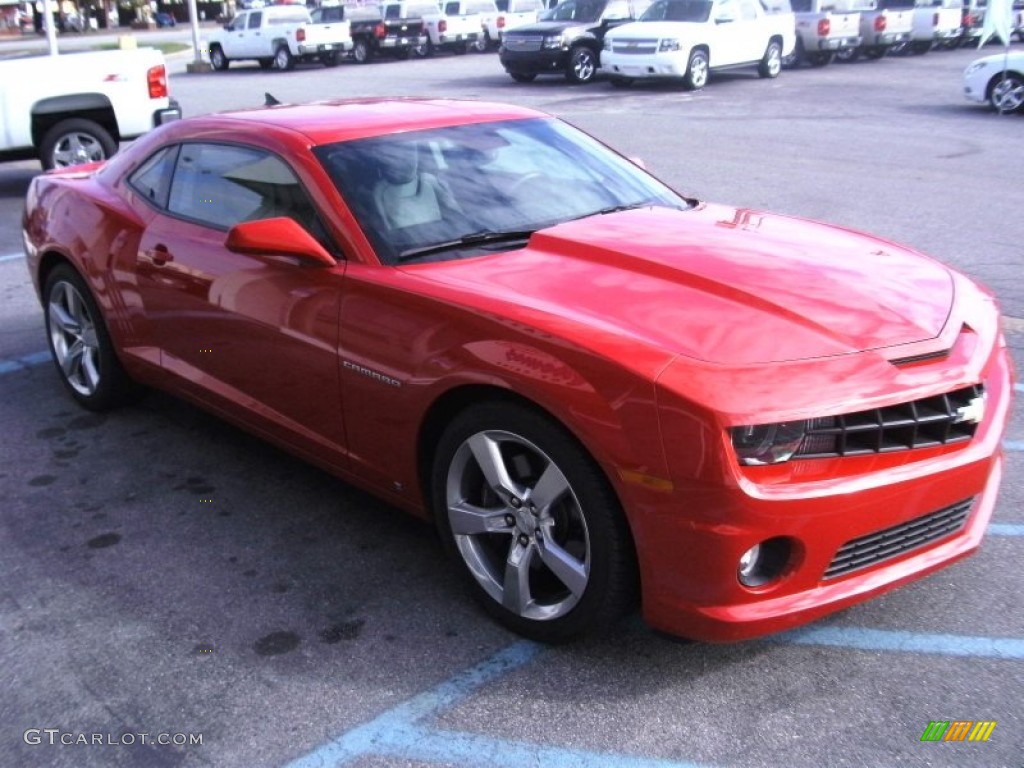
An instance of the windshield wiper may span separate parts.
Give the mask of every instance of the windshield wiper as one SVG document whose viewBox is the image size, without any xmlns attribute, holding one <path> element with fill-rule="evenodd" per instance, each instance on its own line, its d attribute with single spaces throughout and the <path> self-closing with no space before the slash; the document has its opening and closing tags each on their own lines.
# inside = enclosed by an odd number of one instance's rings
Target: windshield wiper
<svg viewBox="0 0 1024 768">
<path fill-rule="evenodd" d="M 410 260 L 418 257 L 466 247 L 491 244 L 504 243 L 525 242 L 537 231 L 533 229 L 525 230 L 495 231 L 485 231 L 468 234 L 456 239 L 424 246 L 420 246 L 401 251 L 398 255 L 398 261 Z"/>
</svg>

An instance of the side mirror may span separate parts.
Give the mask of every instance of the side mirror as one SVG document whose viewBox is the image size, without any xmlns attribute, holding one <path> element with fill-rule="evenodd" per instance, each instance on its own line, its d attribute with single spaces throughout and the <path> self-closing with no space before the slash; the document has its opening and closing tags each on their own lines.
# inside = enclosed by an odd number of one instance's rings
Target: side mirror
<svg viewBox="0 0 1024 768">
<path fill-rule="evenodd" d="M 236 253 L 273 256 L 287 255 L 306 259 L 324 266 L 335 266 L 337 262 L 310 233 L 294 220 L 287 217 L 276 217 L 262 220 L 241 222 L 229 230 L 225 243 L 227 249 Z"/>
</svg>

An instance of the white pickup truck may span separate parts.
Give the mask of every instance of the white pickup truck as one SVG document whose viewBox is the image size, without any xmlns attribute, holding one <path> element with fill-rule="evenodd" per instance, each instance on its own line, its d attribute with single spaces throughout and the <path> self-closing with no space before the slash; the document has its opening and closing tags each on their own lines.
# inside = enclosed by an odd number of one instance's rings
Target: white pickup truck
<svg viewBox="0 0 1024 768">
<path fill-rule="evenodd" d="M 255 8 L 240 12 L 222 28 L 211 33 L 207 39 L 210 62 L 216 70 L 226 70 L 233 60 L 256 60 L 263 69 L 291 70 L 297 61 L 320 61 L 326 66 L 336 66 L 341 54 L 351 50 L 353 46 L 349 22 L 341 21 L 314 24 L 305 6 L 286 5 Z"/>
<path fill-rule="evenodd" d="M 181 118 L 181 109 L 169 96 L 167 75 L 163 55 L 157 49 L 142 48 L 135 50 L 116 50 L 52 56 L 18 58 L 0 62 L 0 160 L 39 158 L 44 168 L 49 169 L 105 160 L 116 152 L 120 141 L 134 138 L 161 124 Z"/>
<path fill-rule="evenodd" d="M 437 50 L 446 50 L 459 54 L 465 54 L 471 45 L 475 46 L 477 40 L 482 33 L 480 17 L 474 13 L 466 13 L 461 2 L 457 0 L 448 0 L 439 6 L 429 2 L 421 3 L 410 9 L 410 14 L 422 16 L 427 34 L 427 40 L 424 45 L 416 47 L 415 51 L 419 56 L 432 57 Z"/>
<path fill-rule="evenodd" d="M 601 65 L 613 84 L 625 86 L 638 79 L 682 79 L 685 88 L 696 90 L 706 86 L 710 70 L 756 66 L 761 77 L 776 78 L 781 70 L 783 56 L 791 55 L 795 47 L 795 21 L 792 13 L 784 10 L 770 12 L 757 0 L 656 0 L 637 21 L 613 28 L 604 38 Z"/>
<path fill-rule="evenodd" d="M 498 46 L 505 31 L 511 29 L 536 22 L 541 11 L 546 7 L 543 0 L 494 0 L 499 12 L 486 25 L 486 47 Z"/>
<path fill-rule="evenodd" d="M 832 63 L 837 51 L 856 49 L 862 42 L 860 34 L 860 17 L 858 13 L 842 12 L 837 9 L 835 0 L 792 0 L 792 9 L 795 15 L 797 40 L 794 52 L 788 63 L 793 66 L 798 66 L 804 62 L 818 67 Z"/>
<path fill-rule="evenodd" d="M 925 54 L 935 46 L 948 48 L 956 46 L 960 42 L 963 8 L 961 0 L 916 0 L 913 18 L 912 38 L 909 44 L 910 51 L 916 54 Z"/>
<path fill-rule="evenodd" d="M 837 0 L 838 7 L 845 11 L 859 13 L 862 43 L 859 47 L 838 52 L 837 58 L 844 61 L 854 61 L 862 55 L 870 59 L 881 59 L 895 46 L 909 43 L 912 37 L 914 18 L 914 0 Z"/>
</svg>

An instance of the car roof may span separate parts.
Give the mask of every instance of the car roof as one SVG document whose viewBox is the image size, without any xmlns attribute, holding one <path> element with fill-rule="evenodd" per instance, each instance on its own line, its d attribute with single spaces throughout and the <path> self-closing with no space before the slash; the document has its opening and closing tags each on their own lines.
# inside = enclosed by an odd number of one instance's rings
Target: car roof
<svg viewBox="0 0 1024 768">
<path fill-rule="evenodd" d="M 278 128 L 303 135 L 315 145 L 408 131 L 474 123 L 548 116 L 540 112 L 512 105 L 477 101 L 401 99 L 361 99 L 318 102 L 298 105 L 284 105 L 229 112 L 183 121 L 179 125 L 184 129 L 186 123 L 192 123 L 195 128 L 231 128 L 236 121 L 251 123 L 254 130 L 259 126 L 268 129 Z"/>
</svg>

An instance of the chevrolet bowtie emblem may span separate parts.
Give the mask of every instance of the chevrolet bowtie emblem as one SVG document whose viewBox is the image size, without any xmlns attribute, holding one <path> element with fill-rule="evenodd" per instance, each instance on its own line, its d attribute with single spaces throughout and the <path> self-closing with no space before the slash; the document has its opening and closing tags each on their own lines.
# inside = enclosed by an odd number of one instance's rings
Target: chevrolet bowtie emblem
<svg viewBox="0 0 1024 768">
<path fill-rule="evenodd" d="M 983 394 L 975 397 L 965 405 L 957 408 L 954 414 L 953 423 L 969 423 L 978 424 L 983 420 L 985 409 L 985 398 Z"/>
</svg>

